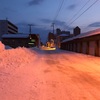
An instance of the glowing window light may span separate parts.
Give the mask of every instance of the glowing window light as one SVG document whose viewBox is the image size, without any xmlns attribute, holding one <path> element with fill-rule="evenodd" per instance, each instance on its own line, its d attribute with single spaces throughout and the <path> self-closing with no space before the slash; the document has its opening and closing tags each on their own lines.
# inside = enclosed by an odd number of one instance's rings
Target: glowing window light
<svg viewBox="0 0 100 100">
<path fill-rule="evenodd" d="M 27 43 L 30 44 L 35 44 L 33 43 Z"/>
<path fill-rule="evenodd" d="M 31 42 L 35 42 L 35 40 L 33 39 L 31 39 Z"/>
</svg>

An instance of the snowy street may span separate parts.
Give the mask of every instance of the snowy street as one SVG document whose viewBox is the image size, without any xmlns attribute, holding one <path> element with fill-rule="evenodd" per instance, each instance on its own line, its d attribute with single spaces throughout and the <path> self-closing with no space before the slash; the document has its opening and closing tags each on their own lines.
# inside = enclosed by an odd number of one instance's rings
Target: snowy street
<svg viewBox="0 0 100 100">
<path fill-rule="evenodd" d="M 13 49 L 3 50 L 0 54 L 0 100 L 100 100 L 100 58 L 71 52 L 60 50 L 45 50 L 33 49 L 19 48 L 15 48 L 17 49 Z"/>
</svg>

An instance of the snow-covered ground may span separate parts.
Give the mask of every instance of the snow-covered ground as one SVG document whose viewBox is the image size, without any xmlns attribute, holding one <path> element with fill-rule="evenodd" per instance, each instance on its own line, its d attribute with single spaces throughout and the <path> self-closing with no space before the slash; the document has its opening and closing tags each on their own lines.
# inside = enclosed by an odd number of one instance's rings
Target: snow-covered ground
<svg viewBox="0 0 100 100">
<path fill-rule="evenodd" d="M 87 55 L 79 54 L 77 53 L 60 50 L 51 50 L 53 51 L 47 50 L 40 50 L 36 48 L 29 49 L 22 47 L 24 48 L 9 49 L 5 49 L 3 44 L 0 41 L 0 100 L 100 100 L 100 58 Z"/>
</svg>

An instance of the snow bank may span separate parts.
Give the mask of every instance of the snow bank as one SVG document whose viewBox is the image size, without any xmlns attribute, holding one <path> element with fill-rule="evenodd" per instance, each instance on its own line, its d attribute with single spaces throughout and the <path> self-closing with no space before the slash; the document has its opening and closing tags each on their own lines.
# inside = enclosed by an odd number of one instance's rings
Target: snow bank
<svg viewBox="0 0 100 100">
<path fill-rule="evenodd" d="M 22 49 L 21 47 L 14 49 L 10 49 L 6 50 L 5 48 L 5 51 L 3 47 L 1 44 L 0 47 L 2 46 L 2 50 L 4 50 L 4 51 L 0 53 L 0 68 L 7 70 L 9 69 L 12 70 L 21 66 L 23 66 L 29 64 L 33 61 L 34 61 L 34 60 L 36 56 L 36 52 L 34 51 L 23 47 Z"/>
<path fill-rule="evenodd" d="M 0 40 L 0 52 L 4 51 L 5 47 Z"/>
</svg>

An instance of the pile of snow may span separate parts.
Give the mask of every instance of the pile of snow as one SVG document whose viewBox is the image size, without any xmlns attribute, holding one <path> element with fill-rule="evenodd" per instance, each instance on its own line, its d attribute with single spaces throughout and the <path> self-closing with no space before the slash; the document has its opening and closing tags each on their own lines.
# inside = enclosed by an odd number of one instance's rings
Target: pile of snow
<svg viewBox="0 0 100 100">
<path fill-rule="evenodd" d="M 5 47 L 0 40 L 0 52 L 4 51 Z"/>
<path fill-rule="evenodd" d="M 12 70 L 16 68 L 17 67 L 23 66 L 32 62 L 32 60 L 33 62 L 36 56 L 36 52 L 35 51 L 22 47 L 24 48 L 19 47 L 15 49 L 4 49 L 4 46 L 1 42 L 0 44 L 0 68 L 5 69 L 11 69 Z"/>
</svg>

